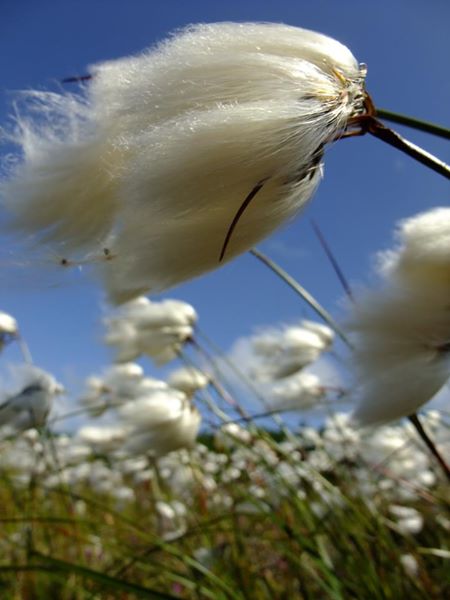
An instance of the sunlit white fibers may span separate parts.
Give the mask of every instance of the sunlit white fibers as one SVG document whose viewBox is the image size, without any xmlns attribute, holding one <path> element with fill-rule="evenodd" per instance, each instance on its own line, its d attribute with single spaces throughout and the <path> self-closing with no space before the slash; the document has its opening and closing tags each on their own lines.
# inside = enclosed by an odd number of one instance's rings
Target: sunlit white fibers
<svg viewBox="0 0 450 600">
<path fill-rule="evenodd" d="M 89 69 L 94 76 L 82 95 L 28 92 L 26 107 L 18 110 L 14 138 L 24 157 L 0 190 L 4 205 L 12 214 L 16 226 L 69 253 L 86 252 L 107 248 L 113 260 L 102 262 L 103 278 L 111 301 L 122 303 L 146 291 L 157 292 L 217 267 L 227 232 L 239 208 L 250 195 L 255 196 L 233 232 L 225 254 L 225 261 L 244 252 L 298 212 L 313 195 L 321 177 L 323 148 L 338 136 L 351 118 L 362 112 L 365 71 L 345 46 L 322 34 L 281 24 L 261 23 L 221 23 L 191 26 L 142 54 L 96 65 Z"/>
<path fill-rule="evenodd" d="M 398 243 L 394 249 L 382 255 L 381 272 L 383 279 L 379 289 L 369 291 L 356 302 L 351 326 L 358 334 L 354 344 L 355 350 L 353 356 L 361 386 L 363 397 L 354 414 L 355 420 L 364 425 L 378 424 L 413 414 L 439 391 L 450 376 L 450 208 L 441 207 L 415 216 L 400 223 L 397 231 Z"/>
</svg>

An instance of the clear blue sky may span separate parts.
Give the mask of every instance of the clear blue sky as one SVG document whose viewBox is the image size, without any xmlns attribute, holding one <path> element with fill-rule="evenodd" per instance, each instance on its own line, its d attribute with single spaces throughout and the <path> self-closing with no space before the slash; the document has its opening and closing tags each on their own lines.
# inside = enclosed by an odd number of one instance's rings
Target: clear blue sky
<svg viewBox="0 0 450 600">
<path fill-rule="evenodd" d="M 446 0 L 395 0 L 380 2 L 357 0 L 196 1 L 102 0 L 0 0 L 0 125 L 5 125 L 13 90 L 52 87 L 58 79 L 86 72 L 86 65 L 136 52 L 155 43 L 175 28 L 194 22 L 235 21 L 277 21 L 321 31 L 348 45 L 359 60 L 368 64 L 367 86 L 377 105 L 449 125 L 450 83 L 448 64 L 450 56 L 450 3 Z M 329 310 L 337 314 L 342 291 L 311 230 L 310 217 L 320 225 L 350 281 L 367 281 L 372 254 L 390 244 L 392 228 L 397 220 L 449 201 L 447 181 L 373 138 L 342 141 L 326 153 L 324 182 L 304 215 L 260 246 L 311 291 Z M 0 274 L 0 307 L 17 317 L 37 363 L 59 377 L 68 387 L 78 388 L 83 378 L 108 364 L 109 354 L 101 343 L 101 290 L 90 282 L 52 287 L 40 282 L 39 270 L 29 284 L 18 284 L 14 276 L 11 281 Z M 225 349 L 238 337 L 249 334 L 255 326 L 295 320 L 308 314 L 300 300 L 249 254 L 211 274 L 172 291 L 167 295 L 191 302 L 198 309 L 201 327 Z M 438 139 L 409 130 L 397 128 L 449 163 L 448 144 Z M 17 358 L 13 350 L 8 349 L 3 360 Z"/>
</svg>

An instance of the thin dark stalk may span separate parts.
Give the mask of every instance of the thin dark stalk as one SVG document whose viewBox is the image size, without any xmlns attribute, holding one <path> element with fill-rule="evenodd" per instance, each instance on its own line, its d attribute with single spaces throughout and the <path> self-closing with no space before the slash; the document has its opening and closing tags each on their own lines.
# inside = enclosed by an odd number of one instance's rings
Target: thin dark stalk
<svg viewBox="0 0 450 600">
<path fill-rule="evenodd" d="M 445 163 L 435 156 L 404 138 L 394 131 L 386 127 L 379 121 L 370 117 L 368 132 L 374 136 L 410 156 L 425 166 L 448 179 L 450 179 L 450 166 Z"/>
<path fill-rule="evenodd" d="M 417 414 L 411 414 L 408 418 L 413 425 L 422 440 L 436 459 L 440 465 L 447 479 L 450 481 L 450 468 L 436 447 L 434 443 L 428 435 L 421 423 Z"/>
<path fill-rule="evenodd" d="M 197 333 L 209 347 L 211 351 L 219 356 L 221 360 L 248 388 L 263 405 L 266 406 L 267 400 L 250 378 L 246 373 L 238 368 L 234 361 L 229 358 L 225 352 L 225 351 L 220 348 L 219 345 L 210 338 L 197 326 L 196 329 Z"/>
<path fill-rule="evenodd" d="M 450 137 L 450 129 L 433 123 L 394 112 L 385 109 L 377 108 L 376 107 L 374 116 L 388 121 L 407 126 L 411 128 L 438 136 L 448 140 Z"/>
<path fill-rule="evenodd" d="M 255 248 L 252 248 L 249 252 L 257 258 L 268 267 L 276 274 L 296 292 L 340 337 L 349 348 L 353 347 L 344 332 L 328 312 L 316 301 L 314 297 L 283 269 L 272 260 Z"/>
<path fill-rule="evenodd" d="M 267 400 L 250 378 L 242 371 L 237 367 L 234 361 L 230 360 L 224 351 L 214 342 L 210 339 L 197 327 L 197 332 L 210 347 L 230 369 L 248 388 L 267 410 L 269 408 Z M 266 416 L 271 416 L 277 426 L 289 437 L 289 431 L 286 427 L 283 421 L 279 415 L 279 411 L 272 411 Z M 242 420 L 251 422 L 251 416 L 244 416 Z M 236 421 L 229 421 L 232 422 L 239 422 L 240 418 Z"/>
<path fill-rule="evenodd" d="M 224 402 L 236 410 L 241 414 L 241 408 L 238 403 L 235 399 L 218 381 L 220 374 L 217 373 L 217 365 L 213 357 L 211 357 L 207 351 L 200 345 L 196 339 L 192 337 L 189 341 L 199 354 L 201 356 L 207 361 L 212 368 L 216 376 L 210 380 L 210 385 L 217 393 L 221 397 Z"/>
<path fill-rule="evenodd" d="M 315 233 L 337 276 L 345 292 L 350 299 L 354 302 L 354 298 L 349 284 L 341 268 L 321 230 L 314 220 L 310 220 Z"/>
</svg>

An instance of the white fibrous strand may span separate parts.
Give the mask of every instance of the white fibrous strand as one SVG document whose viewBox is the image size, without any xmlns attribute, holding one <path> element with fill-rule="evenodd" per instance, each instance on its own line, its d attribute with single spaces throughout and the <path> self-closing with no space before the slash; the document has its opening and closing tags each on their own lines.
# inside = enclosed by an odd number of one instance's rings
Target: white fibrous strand
<svg viewBox="0 0 450 600">
<path fill-rule="evenodd" d="M 355 304 L 350 326 L 356 333 L 354 359 L 361 388 L 362 398 L 354 413 L 354 419 L 361 425 L 375 425 L 413 414 L 436 395 L 450 377 L 450 208 L 436 208 L 399 223 L 397 234 L 398 241 L 395 248 L 381 255 L 379 268 L 382 280 L 379 289 L 368 291 Z"/>
<path fill-rule="evenodd" d="M 220 257 L 228 260 L 247 250 L 299 212 L 313 195 L 322 177 L 322 156 L 325 146 L 339 137 L 352 118 L 363 113 L 365 69 L 345 46 L 322 34 L 281 24 L 259 23 L 221 23 L 191 26 L 139 55 L 94 65 L 81 94 L 27 91 L 17 104 L 15 127 L 10 136 L 23 154 L 1 187 L 2 202 L 12 216 L 12 227 L 31 233 L 37 241 L 54 247 L 70 256 L 103 254 L 112 260 L 99 261 L 99 268 L 109 296 L 114 303 L 123 303 L 147 291 L 158 292 L 218 267 Z M 225 244 L 227 232 L 244 202 L 248 203 Z"/>
</svg>

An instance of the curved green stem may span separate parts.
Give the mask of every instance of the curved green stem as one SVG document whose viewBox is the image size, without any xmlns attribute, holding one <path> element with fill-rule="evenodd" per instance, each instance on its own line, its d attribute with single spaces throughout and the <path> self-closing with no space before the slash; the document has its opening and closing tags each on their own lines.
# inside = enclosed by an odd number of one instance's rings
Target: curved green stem
<svg viewBox="0 0 450 600">
<path fill-rule="evenodd" d="M 291 276 L 283 269 L 272 260 L 255 248 L 251 248 L 249 252 L 258 259 L 275 273 L 309 304 L 310 307 L 335 331 L 349 348 L 352 348 L 352 345 L 344 332 L 332 317 L 308 291 L 304 288 Z"/>
</svg>

